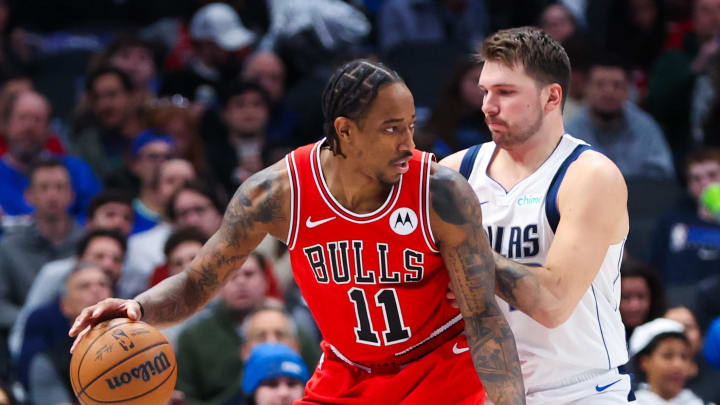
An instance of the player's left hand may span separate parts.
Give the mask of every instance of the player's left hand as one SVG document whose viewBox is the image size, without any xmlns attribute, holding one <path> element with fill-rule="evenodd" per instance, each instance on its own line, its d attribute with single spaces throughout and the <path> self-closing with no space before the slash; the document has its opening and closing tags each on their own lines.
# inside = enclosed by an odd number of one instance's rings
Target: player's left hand
<svg viewBox="0 0 720 405">
<path fill-rule="evenodd" d="M 141 309 L 137 301 L 112 298 L 108 298 L 92 306 L 85 308 L 76 318 L 69 332 L 69 336 L 73 337 L 77 336 L 71 348 L 71 353 L 86 334 L 90 331 L 91 327 L 103 321 L 116 318 L 129 318 L 130 320 L 137 321 L 141 319 Z"/>
</svg>

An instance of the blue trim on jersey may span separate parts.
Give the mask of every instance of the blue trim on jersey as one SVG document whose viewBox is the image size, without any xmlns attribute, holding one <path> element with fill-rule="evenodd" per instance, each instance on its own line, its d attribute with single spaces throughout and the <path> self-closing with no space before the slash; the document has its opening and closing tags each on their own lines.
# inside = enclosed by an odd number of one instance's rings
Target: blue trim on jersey
<svg viewBox="0 0 720 405">
<path fill-rule="evenodd" d="M 600 331 L 604 346 L 606 351 L 608 362 L 608 369 L 611 369 L 611 362 L 609 354 L 609 351 L 607 347 L 602 328 L 599 315 L 599 307 L 597 303 L 597 300 L 593 285 L 591 283 L 591 289 L 595 301 L 597 318 Z"/>
<path fill-rule="evenodd" d="M 552 180 L 546 196 L 546 204 L 545 209 L 547 218 L 551 228 L 555 233 L 559 223 L 560 215 L 557 205 L 557 196 L 560 185 L 570 164 L 576 160 L 582 152 L 592 149 L 589 145 L 583 144 L 577 146 L 563 162 L 556 173 Z"/>
<path fill-rule="evenodd" d="M 481 147 L 481 144 L 477 144 L 467 149 L 466 153 L 463 157 L 459 170 L 460 174 L 461 174 L 467 179 L 469 179 L 478 153 Z"/>
<path fill-rule="evenodd" d="M 634 374 L 630 373 L 628 369 L 627 365 L 620 365 L 618 368 L 618 372 L 623 375 L 628 375 L 630 378 L 630 389 L 627 398 L 629 402 L 636 401 L 636 399 L 633 387 L 634 385 L 634 381 L 635 377 Z"/>
<path fill-rule="evenodd" d="M 624 253 L 624 246 L 626 242 L 627 239 L 624 239 L 621 246 L 617 266 L 617 275 L 615 279 L 613 280 L 612 287 L 614 288 L 616 282 L 620 279 L 621 275 L 621 270 L 622 260 Z M 618 301 L 615 311 L 619 310 L 619 303 Z"/>
</svg>

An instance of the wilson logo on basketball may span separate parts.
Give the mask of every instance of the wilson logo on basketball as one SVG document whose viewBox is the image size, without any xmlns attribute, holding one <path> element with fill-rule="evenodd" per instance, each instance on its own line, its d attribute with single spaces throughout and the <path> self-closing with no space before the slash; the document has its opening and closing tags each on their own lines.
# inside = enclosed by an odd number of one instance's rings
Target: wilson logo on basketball
<svg viewBox="0 0 720 405">
<path fill-rule="evenodd" d="M 148 361 L 138 366 L 114 376 L 105 379 L 110 389 L 115 389 L 123 385 L 128 384 L 137 379 L 147 382 L 151 377 L 162 373 L 170 368 L 171 364 L 165 354 L 161 352 L 159 355 L 155 356 L 152 362 Z"/>
</svg>

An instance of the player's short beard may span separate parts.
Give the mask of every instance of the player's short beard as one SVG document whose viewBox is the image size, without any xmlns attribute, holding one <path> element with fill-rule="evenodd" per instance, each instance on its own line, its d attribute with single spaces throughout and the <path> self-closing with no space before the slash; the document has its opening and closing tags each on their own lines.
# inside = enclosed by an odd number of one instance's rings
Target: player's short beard
<svg viewBox="0 0 720 405">
<path fill-rule="evenodd" d="M 511 149 L 515 146 L 525 143 L 529 139 L 538 132 L 543 123 L 544 116 L 542 110 L 538 108 L 538 113 L 533 122 L 526 126 L 521 128 L 516 128 L 508 127 L 508 131 L 505 135 L 497 136 L 493 136 L 493 139 L 497 145 L 505 149 Z"/>
</svg>

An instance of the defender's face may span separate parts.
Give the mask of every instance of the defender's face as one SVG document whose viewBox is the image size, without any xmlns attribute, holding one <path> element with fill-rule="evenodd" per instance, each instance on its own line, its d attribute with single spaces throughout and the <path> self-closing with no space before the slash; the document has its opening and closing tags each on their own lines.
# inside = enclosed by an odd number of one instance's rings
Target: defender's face
<svg viewBox="0 0 720 405">
<path fill-rule="evenodd" d="M 395 184 L 409 168 L 409 161 L 415 146 L 413 138 L 415 127 L 415 110 L 413 96 L 404 83 L 394 83 L 382 87 L 363 119 L 353 126 L 353 131 L 359 136 L 351 136 L 347 147 L 343 144 L 343 152 L 351 159 L 357 159 L 368 175 L 373 177 L 384 184 Z"/>
<path fill-rule="evenodd" d="M 520 66 L 509 67 L 499 62 L 486 61 L 480 74 L 479 87 L 484 93 L 483 112 L 494 141 L 502 148 L 509 149 L 526 141 L 540 129 L 544 116 L 541 101 L 541 90 L 535 80 L 525 73 L 524 67 Z"/>
</svg>

